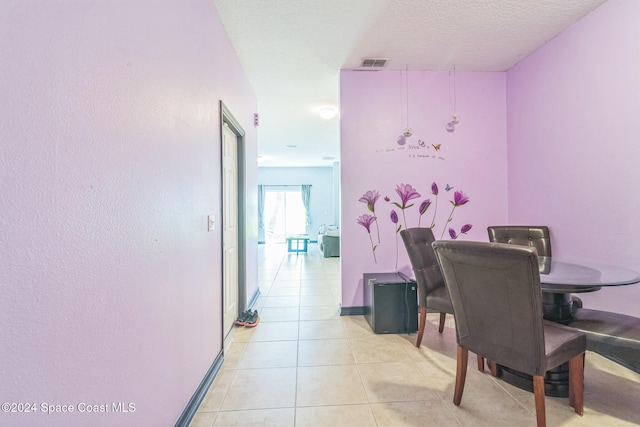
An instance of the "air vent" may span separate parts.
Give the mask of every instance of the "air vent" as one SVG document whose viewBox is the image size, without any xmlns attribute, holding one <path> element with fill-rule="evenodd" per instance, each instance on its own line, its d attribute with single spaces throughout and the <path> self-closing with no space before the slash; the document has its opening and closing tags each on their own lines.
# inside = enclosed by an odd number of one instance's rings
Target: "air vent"
<svg viewBox="0 0 640 427">
<path fill-rule="evenodd" d="M 389 59 L 387 58 L 364 58 L 362 62 L 361 67 L 366 68 L 383 68 L 386 64 Z"/>
</svg>

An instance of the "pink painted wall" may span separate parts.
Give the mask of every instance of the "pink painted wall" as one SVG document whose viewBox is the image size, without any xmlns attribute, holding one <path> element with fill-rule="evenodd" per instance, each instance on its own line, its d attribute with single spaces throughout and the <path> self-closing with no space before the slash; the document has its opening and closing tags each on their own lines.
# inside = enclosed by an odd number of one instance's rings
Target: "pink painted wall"
<svg viewBox="0 0 640 427">
<path fill-rule="evenodd" d="M 220 183 L 219 100 L 223 100 L 247 131 L 247 158 L 256 159 L 256 133 L 251 122 L 257 103 L 212 3 L 208 0 L 163 0 L 128 2 L 103 0 L 91 2 L 3 2 L 0 6 L 0 206 L 0 361 L 0 389 L 3 402 L 74 405 L 77 412 L 46 415 L 41 412 L 26 414 L 0 413 L 0 425 L 97 426 L 172 426 L 222 348 L 221 305 L 221 229 L 207 233 L 207 214 L 221 216 Z M 101 405 L 114 402 L 135 403 L 135 413 L 78 413 L 78 404 Z M 256 193 L 253 189 L 248 202 L 249 258 L 257 261 Z M 249 296 L 255 292 L 257 262 L 248 262 Z M 248 167 L 247 185 L 252 190 L 257 182 L 257 164 Z"/>
<path fill-rule="evenodd" d="M 507 73 L 509 219 L 510 223 L 534 223 L 549 224 L 552 233 L 554 256 L 605 262 L 640 271 L 640 203 L 635 190 L 640 179 L 638 164 L 640 157 L 640 121 L 637 114 L 640 108 L 640 3 L 635 0 L 610 0 L 519 63 Z M 584 305 L 639 316 L 640 285 L 583 294 Z"/>
<path fill-rule="evenodd" d="M 386 272 L 400 270 L 410 274 L 410 265 L 400 237 L 390 218 L 391 209 L 396 209 L 402 228 L 418 226 L 419 216 L 418 207 L 427 197 L 433 203 L 420 220 L 420 226 L 429 226 L 435 214 L 435 236 L 449 239 L 449 235 L 445 228 L 452 206 L 455 191 L 461 190 L 470 198 L 470 202 L 457 208 L 446 228 L 453 227 L 458 233 L 463 225 L 472 224 L 474 228 L 462 239 L 487 240 L 487 225 L 505 222 L 507 217 L 506 87 L 506 73 L 456 73 L 456 102 L 460 120 L 454 133 L 448 133 L 445 128 L 453 109 L 452 90 L 448 72 L 409 71 L 408 122 L 414 133 L 403 146 L 396 141 L 407 122 L 406 73 L 393 71 L 363 72 L 342 70 L 341 75 L 341 230 L 343 307 L 362 307 L 362 275 L 366 272 Z M 371 240 L 366 228 L 355 222 L 362 214 L 372 214 L 359 199 L 369 190 L 377 190 L 381 194 L 375 206 L 380 239 L 375 222 L 371 227 Z M 422 196 L 409 202 L 416 204 L 403 212 L 391 203 L 401 201 L 394 189 L 400 184 L 411 184 Z M 436 198 L 430 193 L 433 181 L 439 186 L 436 211 Z M 446 192 L 447 183 L 455 189 Z M 374 260 L 371 241 L 376 247 Z"/>
</svg>

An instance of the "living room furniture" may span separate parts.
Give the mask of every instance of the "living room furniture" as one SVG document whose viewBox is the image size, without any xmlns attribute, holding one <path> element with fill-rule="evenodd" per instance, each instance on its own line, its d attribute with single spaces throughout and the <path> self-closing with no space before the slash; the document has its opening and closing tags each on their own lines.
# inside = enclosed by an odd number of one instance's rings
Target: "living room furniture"
<svg viewBox="0 0 640 427">
<path fill-rule="evenodd" d="M 329 225 L 323 225 L 319 227 L 318 236 L 318 247 L 324 258 L 335 257 L 340 257 L 340 231 L 337 226 Z"/>
<path fill-rule="evenodd" d="M 308 250 L 308 245 L 309 239 L 308 235 L 304 234 L 300 234 L 296 235 L 286 236 L 287 246 L 288 252 L 292 253 L 302 253 L 300 252 L 306 253 Z"/>
<path fill-rule="evenodd" d="M 373 332 L 381 334 L 394 333 L 412 333 L 417 331 L 417 287 L 416 282 L 398 272 L 388 273 L 364 273 L 363 278 L 364 315 Z"/>
<path fill-rule="evenodd" d="M 452 303 L 456 320 L 457 368 L 453 403 L 460 406 L 465 383 L 469 350 L 487 357 L 491 362 L 493 371 L 496 363 L 532 375 L 538 427 L 546 425 L 544 375 L 549 370 L 564 363 L 569 362 L 569 403 L 579 415 L 583 414 L 583 380 L 584 358 L 587 345 L 585 336 L 581 331 L 542 319 L 542 294 L 537 253 L 534 248 L 508 244 L 462 241 L 438 241 L 433 244 Z"/>
</svg>

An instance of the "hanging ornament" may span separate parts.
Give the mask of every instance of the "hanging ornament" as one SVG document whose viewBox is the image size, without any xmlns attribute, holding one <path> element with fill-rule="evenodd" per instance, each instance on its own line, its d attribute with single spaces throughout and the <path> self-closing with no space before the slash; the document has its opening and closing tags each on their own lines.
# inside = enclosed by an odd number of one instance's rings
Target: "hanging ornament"
<svg viewBox="0 0 640 427">
<path fill-rule="evenodd" d="M 410 128 L 405 128 L 402 135 L 406 138 L 413 136 L 412 135 L 412 129 Z"/>
<path fill-rule="evenodd" d="M 446 127 L 446 131 L 451 133 L 455 131 L 455 127 L 459 122 L 459 117 L 456 111 L 456 88 L 455 69 L 455 65 L 453 71 L 453 112 L 451 116 L 451 120 L 447 123 Z M 450 71 L 449 76 L 450 88 L 451 86 L 451 73 Z"/>
</svg>

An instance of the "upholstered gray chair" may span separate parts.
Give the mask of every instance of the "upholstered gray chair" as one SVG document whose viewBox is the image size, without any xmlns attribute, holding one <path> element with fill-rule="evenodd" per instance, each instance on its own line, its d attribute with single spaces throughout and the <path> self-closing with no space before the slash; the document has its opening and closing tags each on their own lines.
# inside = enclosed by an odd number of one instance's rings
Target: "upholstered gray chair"
<svg viewBox="0 0 640 427">
<path fill-rule="evenodd" d="M 411 263 L 418 288 L 419 323 L 416 346 L 420 348 L 426 324 L 427 308 L 440 312 L 438 332 L 442 334 L 447 313 L 453 314 L 453 309 L 432 245 L 435 239 L 431 228 L 417 228 L 404 229 L 400 232 Z M 484 371 L 484 358 L 478 354 L 477 361 L 479 370 Z"/>
<path fill-rule="evenodd" d="M 488 226 L 489 242 L 504 243 L 535 247 L 537 251 L 538 256 L 552 257 L 550 232 L 548 226 Z M 573 294 L 571 298 L 573 308 L 581 308 L 583 305 L 582 300 Z"/>
<path fill-rule="evenodd" d="M 542 316 L 542 296 L 536 251 L 532 248 L 516 245 L 480 242 L 458 241 L 435 241 L 433 245 L 452 303 L 455 319 L 457 343 L 457 368 L 453 403 L 458 406 L 461 402 L 467 370 L 468 351 L 484 355 L 492 364 L 496 363 L 532 376 L 538 427 L 546 425 L 544 393 L 544 378 L 545 372 L 569 361 L 569 403 L 579 415 L 583 413 L 583 375 L 586 338 L 584 334 L 572 328 L 544 320 Z"/>
<path fill-rule="evenodd" d="M 418 288 L 419 323 L 416 346 L 420 347 L 426 323 L 427 308 L 440 312 L 439 327 L 439 334 L 443 331 L 447 312 L 453 315 L 453 310 L 435 254 L 431 245 L 435 240 L 431 228 L 408 228 L 400 232 L 412 266 Z"/>
</svg>

